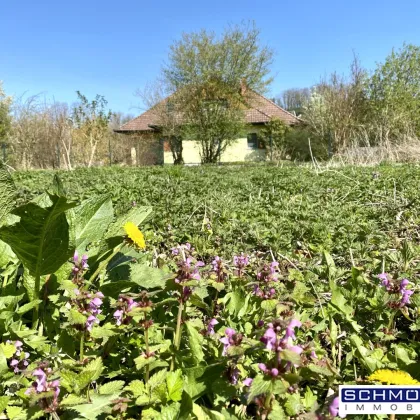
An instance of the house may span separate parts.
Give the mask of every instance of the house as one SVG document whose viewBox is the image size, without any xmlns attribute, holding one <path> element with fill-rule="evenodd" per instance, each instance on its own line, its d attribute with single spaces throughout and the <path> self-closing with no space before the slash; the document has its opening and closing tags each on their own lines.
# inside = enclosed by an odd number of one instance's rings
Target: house
<svg viewBox="0 0 420 420">
<path fill-rule="evenodd" d="M 263 96 L 252 91 L 248 96 L 249 108 L 244 113 L 248 129 L 247 135 L 241 136 L 226 148 L 219 161 L 224 162 L 263 161 L 267 159 L 267 151 L 259 141 L 257 136 L 260 129 L 273 118 L 277 118 L 289 125 L 294 125 L 300 122 L 300 119 Z M 158 138 L 158 117 L 152 108 L 121 126 L 116 132 L 132 136 L 137 139 L 135 150 L 132 150 L 132 159 L 140 159 L 147 155 L 147 164 L 173 164 L 173 157 L 167 140 Z M 197 164 L 201 163 L 200 152 L 200 142 L 193 140 L 183 140 L 183 156 L 185 164 Z"/>
</svg>

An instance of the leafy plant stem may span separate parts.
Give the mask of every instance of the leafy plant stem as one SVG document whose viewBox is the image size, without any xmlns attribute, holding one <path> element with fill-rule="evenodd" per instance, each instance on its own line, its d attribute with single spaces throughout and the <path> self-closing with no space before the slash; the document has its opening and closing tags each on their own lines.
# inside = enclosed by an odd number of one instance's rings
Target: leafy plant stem
<svg viewBox="0 0 420 420">
<path fill-rule="evenodd" d="M 145 340 L 146 354 L 149 355 L 149 336 L 148 329 L 150 329 L 146 326 L 144 334 Z M 146 366 L 145 377 L 145 381 L 146 385 L 149 379 L 150 369 L 150 365 L 148 364 Z"/>
<path fill-rule="evenodd" d="M 85 336 L 85 332 L 83 332 L 81 336 L 80 343 L 80 362 L 83 362 L 84 356 L 84 344 Z"/>
<path fill-rule="evenodd" d="M 170 367 L 170 371 L 173 371 L 175 364 L 175 355 L 178 350 L 179 350 L 180 344 L 181 326 L 183 309 L 183 305 L 182 296 L 181 297 L 178 312 L 177 323 L 174 338 L 175 351 L 172 357 L 171 365 Z"/>
</svg>

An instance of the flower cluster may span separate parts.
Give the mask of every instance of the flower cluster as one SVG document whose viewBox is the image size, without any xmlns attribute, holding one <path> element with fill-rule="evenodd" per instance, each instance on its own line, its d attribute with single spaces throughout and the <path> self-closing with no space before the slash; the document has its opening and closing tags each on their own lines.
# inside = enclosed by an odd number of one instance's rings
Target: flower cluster
<svg viewBox="0 0 420 420">
<path fill-rule="evenodd" d="M 180 294 L 180 299 L 184 302 L 186 302 L 193 292 L 193 288 L 191 282 L 197 281 L 201 280 L 199 269 L 205 265 L 202 261 L 198 261 L 188 253 L 194 252 L 189 243 L 185 245 L 182 245 L 172 249 L 172 254 L 179 257 L 176 262 L 178 268 L 175 280 L 175 283 L 182 286 Z"/>
<path fill-rule="evenodd" d="M 207 332 L 206 330 L 207 335 L 211 335 L 215 334 L 214 326 L 218 324 L 218 322 L 215 318 L 211 318 L 207 326 Z"/>
<path fill-rule="evenodd" d="M 399 282 L 392 280 L 387 273 L 382 273 L 377 276 L 381 281 L 382 286 L 384 286 L 388 293 L 393 294 L 399 294 L 402 298 L 398 301 L 390 302 L 389 306 L 393 308 L 402 308 L 411 303 L 410 298 L 414 291 L 410 289 L 407 289 L 407 287 L 410 283 L 408 279 L 403 279 Z"/>
<path fill-rule="evenodd" d="M 270 282 L 274 282 L 278 281 L 278 269 L 279 263 L 276 261 L 274 261 L 269 264 L 264 264 L 264 265 L 261 270 L 257 274 L 257 279 L 261 282 L 269 283 Z"/>
<path fill-rule="evenodd" d="M 88 257 L 85 253 L 81 258 L 80 260 L 79 255 L 77 250 L 76 250 L 73 257 L 73 266 L 72 270 L 73 280 L 76 284 L 80 284 L 83 278 L 83 274 L 89 267 L 87 261 L 88 261 Z"/>
<path fill-rule="evenodd" d="M 226 273 L 225 267 L 222 260 L 219 256 L 215 256 L 212 262 L 212 270 L 216 275 L 216 280 L 218 283 L 222 283 L 226 280 L 227 276 L 227 271 Z"/>
<path fill-rule="evenodd" d="M 234 329 L 230 328 L 226 328 L 225 331 L 225 337 L 221 338 L 220 340 L 224 345 L 222 355 L 225 356 L 228 354 L 228 350 L 233 346 L 239 346 L 241 343 L 243 339 L 243 335 L 239 333 L 237 333 Z"/>
<path fill-rule="evenodd" d="M 32 372 L 32 376 L 35 377 L 35 380 L 29 388 L 25 391 L 25 395 L 32 396 L 48 392 L 52 394 L 52 402 L 48 397 L 50 396 L 48 395 L 44 398 L 39 399 L 39 404 L 42 409 L 47 412 L 51 412 L 55 411 L 58 406 L 58 397 L 60 393 L 60 380 L 55 380 L 49 381 L 48 378 L 52 373 L 51 369 L 45 366 L 45 364 L 40 366 Z"/>
<path fill-rule="evenodd" d="M 13 343 L 14 347 L 15 345 L 16 350 L 10 362 L 9 361 L 9 365 L 13 370 L 15 374 L 19 373 L 26 369 L 29 364 L 28 357 L 29 359 L 29 353 L 25 352 L 22 351 L 23 342 L 22 344 L 22 342 L 18 340 Z M 13 344 L 8 340 L 6 343 L 9 344 Z"/>
<path fill-rule="evenodd" d="M 244 273 L 245 267 L 248 266 L 249 262 L 249 256 L 242 253 L 241 254 L 233 257 L 233 264 L 236 268 L 236 274 L 238 277 L 242 277 Z"/>
<path fill-rule="evenodd" d="M 104 296 L 102 292 L 90 293 L 89 291 L 85 291 L 77 289 L 74 290 L 75 298 L 71 300 L 73 305 L 77 308 L 79 312 L 86 316 L 87 316 L 85 327 L 87 331 L 91 331 L 94 324 L 99 324 L 98 315 L 103 311 L 99 308 L 102 306 Z"/>
<path fill-rule="evenodd" d="M 267 286 L 261 288 L 257 285 L 255 285 L 253 290 L 253 294 L 264 299 L 273 299 L 276 293 L 276 291 L 274 288 Z"/>
<path fill-rule="evenodd" d="M 116 324 L 119 326 L 123 324 L 125 325 L 130 323 L 132 319 L 132 312 L 137 308 L 151 308 L 152 304 L 148 297 L 147 292 L 142 292 L 139 296 L 141 300 L 135 301 L 131 296 L 120 295 L 117 302 L 117 309 L 113 315 L 116 321 Z"/>
</svg>

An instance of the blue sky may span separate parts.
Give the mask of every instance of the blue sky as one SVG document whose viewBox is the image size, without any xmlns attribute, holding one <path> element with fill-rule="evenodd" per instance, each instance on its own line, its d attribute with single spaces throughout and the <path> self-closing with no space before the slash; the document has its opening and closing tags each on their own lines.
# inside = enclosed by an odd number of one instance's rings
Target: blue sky
<svg viewBox="0 0 420 420">
<path fill-rule="evenodd" d="M 45 93 L 48 98 L 71 103 L 76 99 L 75 91 L 79 90 L 90 98 L 97 94 L 105 95 L 112 110 L 135 114 L 139 112 L 140 99 L 134 96 L 135 90 L 154 80 L 167 56 L 170 44 L 184 32 L 197 31 L 204 28 L 221 32 L 227 24 L 253 19 L 262 32 L 262 42 L 275 49 L 275 60 L 272 68 L 275 80 L 271 87 L 271 96 L 276 96 L 285 88 L 310 86 L 322 76 L 336 70 L 341 73 L 346 72 L 355 51 L 366 68 L 371 69 L 386 57 L 393 47 L 400 47 L 404 42 L 420 44 L 420 0 L 293 0 L 240 1 L 234 0 L 173 0 L 138 1 L 80 0 L 63 1 L 55 0 L 0 0 L 1 26 L 0 77 L 7 92 L 15 95 Z"/>
</svg>

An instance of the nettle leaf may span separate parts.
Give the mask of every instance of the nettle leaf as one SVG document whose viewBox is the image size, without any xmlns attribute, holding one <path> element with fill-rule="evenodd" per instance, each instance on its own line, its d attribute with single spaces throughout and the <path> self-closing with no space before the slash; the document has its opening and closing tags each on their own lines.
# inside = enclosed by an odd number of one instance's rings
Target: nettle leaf
<svg viewBox="0 0 420 420">
<path fill-rule="evenodd" d="M 295 365 L 300 365 L 301 363 L 301 359 L 299 355 L 293 351 L 291 350 L 285 349 L 281 351 L 280 354 L 281 359 L 288 361 Z"/>
<path fill-rule="evenodd" d="M 113 400 L 118 399 L 118 394 L 105 395 L 91 394 L 90 397 L 91 402 L 86 404 L 82 404 L 71 407 L 71 410 L 77 411 L 80 415 L 89 420 L 95 420 L 99 416 L 103 414 L 110 414 L 112 411 Z"/>
<path fill-rule="evenodd" d="M 69 406 L 82 404 L 87 402 L 85 397 L 80 396 L 72 394 L 70 394 L 62 399 L 60 403 L 61 406 Z"/>
<path fill-rule="evenodd" d="M 274 420 L 286 420 L 289 418 L 288 417 L 284 411 L 283 407 L 280 404 L 277 400 L 274 400 L 272 406 L 272 410 L 271 410 L 268 418 Z"/>
<path fill-rule="evenodd" d="M 17 311 L 16 312 L 21 315 L 29 311 L 42 302 L 42 300 L 33 300 L 33 301 L 26 304 L 17 309 Z"/>
<path fill-rule="evenodd" d="M 113 220 L 114 212 L 110 195 L 104 195 L 102 196 L 93 197 L 83 201 L 79 206 L 75 208 L 75 227 L 76 245 L 79 252 L 84 252 L 88 243 L 99 241 L 104 235 Z"/>
<path fill-rule="evenodd" d="M 168 373 L 166 380 L 168 398 L 173 401 L 180 401 L 182 398 L 183 386 L 182 371 L 178 369 L 177 371 Z"/>
<path fill-rule="evenodd" d="M 249 392 L 248 397 L 248 403 L 250 403 L 256 396 L 260 395 L 265 394 L 271 391 L 272 387 L 272 383 L 271 379 L 266 379 L 262 374 L 261 376 L 260 374 L 256 376 L 252 382 Z"/>
<path fill-rule="evenodd" d="M 18 406 L 9 406 L 6 408 L 6 412 L 9 419 L 12 420 L 21 416 L 24 412 L 23 408 Z"/>
<path fill-rule="evenodd" d="M 301 398 L 299 393 L 294 393 L 292 394 L 287 394 L 287 400 L 284 405 L 286 409 L 287 414 L 291 416 L 297 415 L 304 407 L 303 406 L 300 399 Z"/>
<path fill-rule="evenodd" d="M 88 373 L 90 378 L 90 382 L 95 381 L 99 378 L 104 368 L 102 359 L 100 358 L 96 358 L 90 362 L 83 368 L 82 373 Z"/>
<path fill-rule="evenodd" d="M 155 361 L 157 359 L 153 356 L 149 357 L 146 357 L 145 355 L 141 355 L 134 359 L 134 361 L 137 370 L 140 370 L 147 365 L 148 365 Z"/>
<path fill-rule="evenodd" d="M 0 230 L 0 238 L 9 245 L 20 260 L 33 276 L 38 277 L 42 275 L 53 273 L 61 267 L 71 256 L 73 252 L 73 248 L 70 242 L 69 231 L 69 227 L 65 213 L 69 209 L 74 207 L 74 203 L 68 203 L 66 198 L 52 195 L 49 196 L 53 204 L 45 209 L 33 203 L 29 203 L 14 210 L 13 213 L 20 217 L 20 221 L 11 226 L 3 226 Z"/>
<path fill-rule="evenodd" d="M 312 390 L 308 387 L 307 387 L 305 392 L 304 397 L 302 400 L 302 402 L 306 410 L 311 411 L 313 410 L 315 405 L 317 401 L 317 397 L 313 394 Z"/>
<path fill-rule="evenodd" d="M 0 346 L 3 353 L 6 358 L 10 358 L 14 355 L 16 351 L 16 347 L 13 344 L 9 343 L 1 343 Z"/>
<path fill-rule="evenodd" d="M 68 320 L 71 325 L 83 325 L 86 323 L 87 319 L 87 317 L 75 309 L 70 309 L 68 313 Z"/>
<path fill-rule="evenodd" d="M 119 395 L 121 393 L 125 383 L 124 381 L 113 381 L 100 386 L 99 390 L 99 394 L 104 395 L 113 394 L 117 394 Z"/>
<path fill-rule="evenodd" d="M 166 376 L 168 372 L 166 370 L 162 370 L 151 376 L 151 377 L 148 382 L 148 387 L 151 389 L 153 389 L 165 382 Z"/>
<path fill-rule="evenodd" d="M 129 221 L 133 223 L 138 226 L 152 213 L 152 207 L 146 206 L 140 206 L 138 207 L 133 207 L 126 213 L 117 218 L 115 222 L 111 224 L 106 234 L 106 238 L 109 238 L 119 236 L 124 236 L 125 234 L 123 227 Z"/>
<path fill-rule="evenodd" d="M 189 346 L 193 356 L 196 362 L 201 362 L 204 358 L 203 348 L 202 347 L 204 339 L 203 337 L 188 320 L 185 324 L 189 340 Z"/>
<path fill-rule="evenodd" d="M 201 406 L 197 404 L 193 404 L 193 414 L 196 416 L 197 420 L 224 420 L 227 418 L 221 413 L 219 413 L 213 410 L 208 409 L 207 407 Z"/>
<path fill-rule="evenodd" d="M 131 382 L 130 383 L 130 384 L 123 389 L 132 393 L 134 397 L 140 397 L 138 396 L 143 395 L 146 393 L 146 389 L 143 381 L 139 380 L 135 380 Z"/>
<path fill-rule="evenodd" d="M 148 289 L 158 288 L 162 289 L 166 286 L 166 281 L 174 275 L 169 275 L 162 270 L 157 268 L 150 267 L 142 264 L 132 264 L 130 272 L 130 280 L 143 288 Z"/>
<path fill-rule="evenodd" d="M 238 290 L 235 290 L 235 291 L 227 293 L 224 298 L 225 305 L 227 303 L 226 307 L 230 314 L 238 314 L 241 310 L 245 304 L 245 297 L 242 291 Z"/>
<path fill-rule="evenodd" d="M 10 398 L 9 396 L 0 396 L 0 412 L 3 412 L 8 405 Z"/>
</svg>

